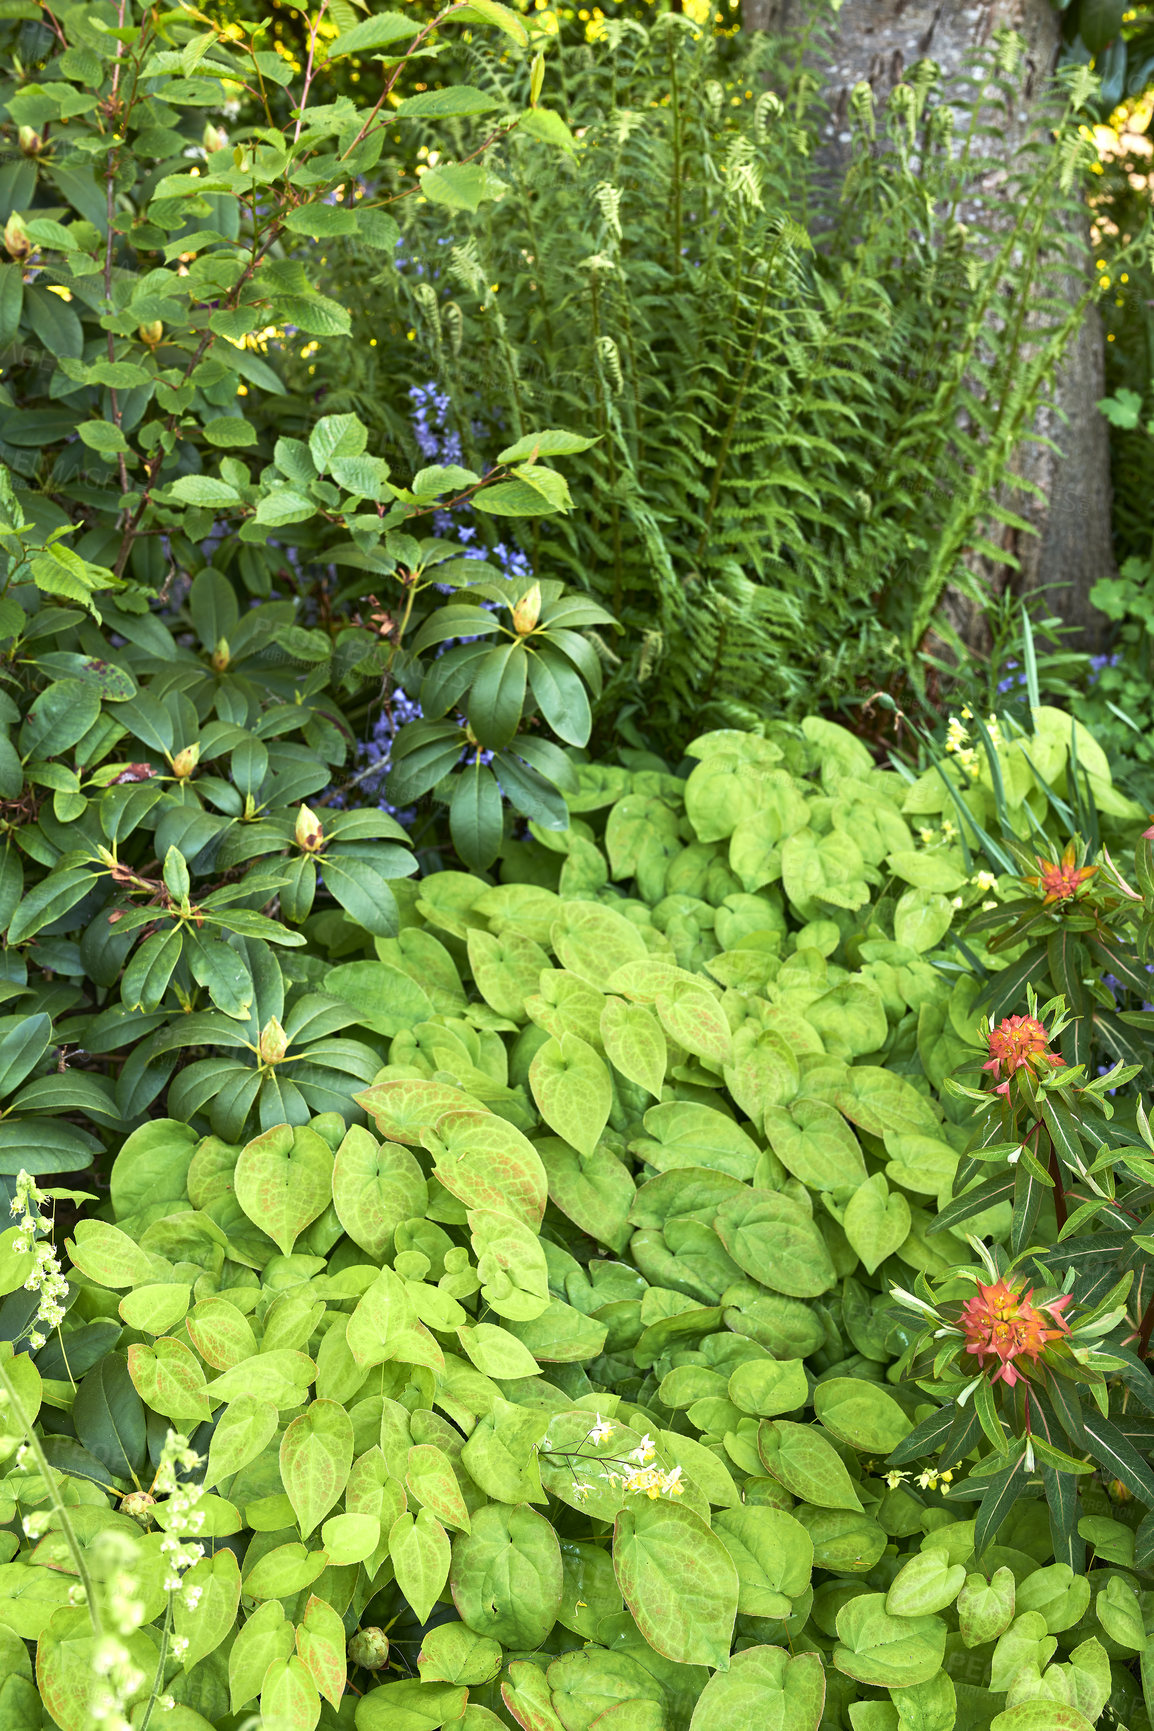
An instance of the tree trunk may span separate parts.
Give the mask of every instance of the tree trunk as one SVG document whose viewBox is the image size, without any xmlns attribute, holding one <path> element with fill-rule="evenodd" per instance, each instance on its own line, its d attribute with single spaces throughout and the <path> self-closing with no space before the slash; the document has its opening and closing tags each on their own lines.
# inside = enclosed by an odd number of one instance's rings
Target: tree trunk
<svg viewBox="0 0 1154 1731">
<path fill-rule="evenodd" d="M 1107 425 L 1094 405 L 1105 394 L 1102 329 L 1096 310 L 1090 310 L 1056 379 L 1051 405 L 1040 414 L 1037 429 L 1061 448 L 1056 452 L 1031 443 L 1019 454 L 1019 471 L 1041 487 L 1045 501 L 1014 494 L 1010 507 L 1034 526 L 1035 536 L 1000 528 L 993 537 L 1021 562 L 1019 570 L 981 558 L 973 567 L 994 593 L 1045 591 L 1044 612 L 1059 615 L 1085 647 L 1097 640 L 1104 618 L 1089 602 L 1089 589 L 1100 578 L 1116 574 L 1111 535 L 1111 495 Z M 1028 45 L 1021 69 L 1021 105 L 1003 134 L 1002 152 L 1007 162 L 1032 125 L 1057 60 L 1060 43 L 1057 15 L 1049 0 L 894 0 L 844 0 L 832 29 L 825 75 L 831 112 L 827 128 L 830 169 L 843 168 L 848 134 L 844 121 L 854 85 L 867 80 L 882 102 L 912 64 L 929 57 L 940 66 L 946 90 L 970 51 L 982 47 L 999 27 L 1014 28 Z M 748 30 L 783 30 L 798 22 L 809 0 L 742 0 L 743 26 Z M 988 637 L 982 612 L 956 592 L 947 601 L 947 613 L 972 648 L 986 648 Z M 1086 273 L 1092 265 L 1087 222 L 1084 235 Z M 1070 298 L 1083 291 L 1086 282 L 1071 279 Z"/>
</svg>

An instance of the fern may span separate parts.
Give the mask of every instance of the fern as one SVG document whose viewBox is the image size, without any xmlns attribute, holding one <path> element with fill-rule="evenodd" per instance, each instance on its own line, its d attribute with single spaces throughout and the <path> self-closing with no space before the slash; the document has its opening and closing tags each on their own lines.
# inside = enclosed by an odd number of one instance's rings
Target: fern
<svg viewBox="0 0 1154 1731">
<path fill-rule="evenodd" d="M 460 218 L 451 250 L 435 245 L 440 213 L 403 200 L 405 266 L 376 280 L 371 328 L 379 336 L 384 298 L 395 416 L 397 385 L 435 380 L 448 395 L 465 459 L 482 466 L 526 427 L 564 426 L 599 439 L 569 470 L 576 509 L 566 518 L 518 527 L 534 568 L 580 582 L 615 609 L 626 628 L 621 663 L 607 678 L 607 701 L 666 738 L 686 738 L 713 717 L 841 703 L 913 667 L 947 585 L 966 582 L 966 559 L 977 552 L 1013 564 L 993 540 L 999 526 L 1023 527 L 1013 464 L 1080 315 L 1065 287 L 1075 269 L 1077 129 L 1072 116 L 1025 146 L 994 187 L 987 184 L 1000 111 L 1020 98 L 1015 43 L 1001 35 L 972 67 L 969 99 L 947 101 L 929 62 L 914 68 L 881 112 L 861 89 L 851 102 L 852 163 L 841 187 L 831 187 L 820 156 L 826 116 L 815 95 L 811 39 L 719 43 L 672 14 L 647 29 L 632 20 L 610 24 L 599 47 L 564 48 L 551 63 L 551 97 L 582 142 L 574 160 L 514 132 L 490 161 L 509 187 L 501 202 Z M 466 76 L 523 104 L 523 70 L 473 44 Z"/>
</svg>

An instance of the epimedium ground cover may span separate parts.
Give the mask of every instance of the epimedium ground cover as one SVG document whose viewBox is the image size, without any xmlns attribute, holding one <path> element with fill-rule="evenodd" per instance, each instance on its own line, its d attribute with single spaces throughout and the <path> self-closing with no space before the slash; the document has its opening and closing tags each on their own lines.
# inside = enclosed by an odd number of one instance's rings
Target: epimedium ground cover
<svg viewBox="0 0 1154 1731">
<path fill-rule="evenodd" d="M 653 760 L 575 769 L 568 826 L 510 846 L 498 879 L 452 871 L 395 880 L 396 936 L 368 934 L 345 912 L 330 916 L 324 1002 L 346 1004 L 374 1069 L 347 1108 L 261 1129 L 208 1100 L 138 1126 L 115 1153 L 107 1204 L 86 1210 L 59 1257 L 42 1229 L 53 1199 L 20 1180 L 21 1217 L 3 1243 L 8 1498 L 0 1614 L 6 1642 L 5 1722 L 83 1731 L 99 1717 L 232 1731 L 259 1710 L 266 1725 L 726 1728 L 774 1721 L 801 1731 L 1142 1726 L 1150 1485 L 1148 1387 L 1115 1234 L 1085 1229 L 1062 1264 L 1056 1209 L 1102 1210 L 1111 1198 L 1075 1202 L 1082 1121 L 1132 1165 L 1139 1206 L 1149 1157 L 1122 1068 L 1087 1077 L 1052 1007 L 982 1035 L 980 997 L 1012 971 L 970 925 L 1015 919 L 1015 897 L 1032 894 L 1031 916 L 1090 944 L 1126 879 L 1050 858 L 1038 888 L 976 863 L 974 837 L 1005 854 L 1095 779 L 1108 847 L 1139 827 L 1087 742 L 1040 710 L 1033 737 L 960 748 L 919 782 L 878 770 L 860 742 L 826 722 L 703 736 L 686 777 Z M 289 1058 L 275 1007 L 259 1030 L 270 1070 Z M 1082 1386 L 1087 1424 L 1070 1439 L 1039 1420 L 1058 1401 L 1068 1428 Z M 1046 1110 L 1060 1137 L 1003 1117 Z M 1050 1143 L 1061 1151 L 1060 1197 L 1047 1191 Z"/>
</svg>

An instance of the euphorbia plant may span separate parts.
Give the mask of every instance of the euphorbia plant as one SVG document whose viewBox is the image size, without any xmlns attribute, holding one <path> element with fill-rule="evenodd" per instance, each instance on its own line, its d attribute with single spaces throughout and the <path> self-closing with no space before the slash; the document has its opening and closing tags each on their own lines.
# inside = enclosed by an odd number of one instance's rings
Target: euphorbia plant
<svg viewBox="0 0 1154 1731">
<path fill-rule="evenodd" d="M 1007 1017 L 995 1025 L 986 1017 L 979 1026 L 988 1054 L 981 1070 L 992 1079 L 987 1089 L 975 1089 L 950 1078 L 947 1091 L 974 1100 L 979 1126 L 955 1179 L 955 1200 L 938 1216 L 938 1228 L 965 1220 L 998 1202 L 1012 1201 L 1011 1248 L 1019 1256 L 1034 1237 L 1047 1195 L 1053 1203 L 1058 1234 L 1062 1235 L 1070 1217 L 1070 1192 L 1080 1183 L 1090 1185 L 1092 1199 L 1107 1193 L 1091 1180 L 1092 1157 L 1086 1146 L 1102 1146 L 1102 1125 L 1115 1115 L 1110 1094 L 1137 1075 L 1141 1066 L 1118 1063 L 1089 1080 L 1082 1064 L 1069 1065 L 1055 1045 L 1072 1018 L 1064 1000 L 1058 996 L 1039 1008 L 1033 987 L 1027 989 L 1028 1015 Z M 995 1167 L 994 1175 L 982 1178 L 983 1167 Z"/>
<path fill-rule="evenodd" d="M 943 1230 L 1008 1201 L 1010 1208 L 1009 1247 L 969 1238 L 980 1264 L 951 1272 L 935 1284 L 919 1273 L 912 1292 L 894 1287 L 897 1302 L 918 1314 L 924 1326 L 905 1354 L 905 1373 L 947 1403 L 907 1437 L 893 1457 L 895 1465 L 938 1451 L 950 1466 L 989 1444 L 959 1492 L 979 1497 L 975 1549 L 989 1542 L 1018 1497 L 1041 1488 L 1049 1507 L 1055 1554 L 1077 1568 L 1082 1560 L 1076 1481 L 1099 1468 L 1148 1506 L 1154 1506 L 1154 1476 L 1143 1454 L 1150 1421 L 1134 1422 L 1133 1401 L 1154 1411 L 1154 1382 L 1142 1363 L 1150 1326 L 1140 1312 L 1126 1313 L 1136 1269 L 1132 1256 L 1118 1259 L 1114 1233 L 1077 1234 L 1105 1210 L 1107 1228 L 1126 1227 L 1125 1246 L 1146 1212 L 1116 1198 L 1115 1167 L 1138 1178 L 1148 1197 L 1154 1139 L 1140 1104 L 1137 1119 L 1146 1147 L 1119 1146 L 1111 1093 L 1136 1076 L 1139 1066 L 1118 1063 L 1093 1080 L 1053 1048 L 1071 1018 L 1062 998 L 1039 1006 L 1032 988 L 1027 991 L 1028 1013 L 981 1024 L 987 1052 L 984 1089 L 949 1081 L 948 1090 L 974 1100 L 978 1128 L 958 1168 L 954 1200 L 939 1213 L 934 1229 Z M 1067 878 L 1080 869 L 1071 857 Z M 1143 1239 L 1133 1240 L 1144 1261 Z"/>
<path fill-rule="evenodd" d="M 905 1373 L 948 1403 L 904 1440 L 892 1459 L 899 1465 L 936 1449 L 952 1464 L 986 1443 L 992 1447 L 971 1469 L 961 1492 L 980 1497 L 975 1536 L 976 1552 L 992 1539 L 1016 1500 L 1040 1481 L 1049 1506 L 1055 1554 L 1075 1566 L 1080 1562 L 1075 1482 L 1099 1465 L 1147 1502 L 1154 1486 L 1147 1464 L 1109 1418 L 1109 1378 L 1123 1362 L 1101 1342 L 1123 1322 L 1132 1275 L 1125 1275 L 1097 1306 L 1077 1308 L 1071 1292 L 1056 1289 L 1036 1250 L 1011 1259 L 1000 1245 L 992 1249 L 970 1237 L 979 1264 L 953 1272 L 935 1285 L 918 1274 L 913 1293 L 896 1287 L 893 1296 L 924 1324 L 903 1359 Z M 1026 1265 L 1033 1261 L 1042 1278 L 1032 1285 Z"/>
<path fill-rule="evenodd" d="M 1020 893 L 978 914 L 967 926 L 967 938 L 982 937 L 993 956 L 1027 945 L 1009 965 L 993 976 L 987 991 L 988 1008 L 995 1019 L 1017 1006 L 1024 984 L 1063 995 L 1069 1008 L 1061 1029 L 1063 1056 L 1068 1063 L 1100 1063 L 1105 1056 L 1146 1061 L 1145 1045 L 1130 1032 L 1127 1002 L 1145 1000 L 1152 985 L 1141 952 L 1142 897 L 1125 879 L 1106 849 L 1077 835 L 1062 848 L 1036 852 L 1014 839 L 1003 842 L 1019 868 Z M 1087 829 L 1093 829 L 1093 813 L 1083 814 Z"/>
</svg>

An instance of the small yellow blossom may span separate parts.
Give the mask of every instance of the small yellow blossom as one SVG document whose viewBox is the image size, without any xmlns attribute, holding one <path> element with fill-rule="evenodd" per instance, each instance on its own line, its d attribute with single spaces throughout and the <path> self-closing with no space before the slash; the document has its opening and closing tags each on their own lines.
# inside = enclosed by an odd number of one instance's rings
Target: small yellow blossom
<svg viewBox="0 0 1154 1731">
<path fill-rule="evenodd" d="M 942 1494 L 948 1494 L 948 1488 L 954 1477 L 952 1470 L 939 1471 L 929 1467 L 918 1476 L 917 1482 L 920 1489 L 934 1491 L 941 1489 Z"/>
</svg>

